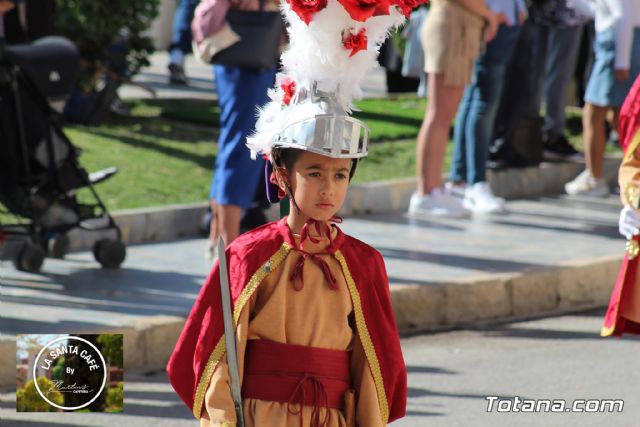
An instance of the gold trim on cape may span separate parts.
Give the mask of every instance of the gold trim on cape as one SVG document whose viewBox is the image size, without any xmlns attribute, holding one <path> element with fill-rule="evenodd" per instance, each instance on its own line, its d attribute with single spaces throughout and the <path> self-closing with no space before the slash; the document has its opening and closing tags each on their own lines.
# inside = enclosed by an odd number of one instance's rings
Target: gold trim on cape
<svg viewBox="0 0 640 427">
<path fill-rule="evenodd" d="M 640 145 L 640 129 L 638 129 L 635 134 L 633 138 L 631 143 L 626 151 L 625 156 L 627 159 L 631 159 L 633 156 L 635 151 Z"/>
<path fill-rule="evenodd" d="M 289 244 L 285 242 L 281 246 L 276 253 L 259 268 L 252 276 L 248 283 L 243 287 L 243 291 L 237 300 L 234 309 L 234 327 L 237 327 L 237 322 L 244 307 L 260 284 L 268 274 L 275 270 L 286 257 L 292 248 Z M 223 333 L 208 359 L 207 363 L 198 383 L 194 399 L 193 414 L 196 419 L 200 419 L 205 393 L 214 371 L 217 365 L 225 352 L 226 347 Z"/>
<path fill-rule="evenodd" d="M 376 387 L 380 409 L 380 413 L 383 425 L 387 424 L 389 416 L 389 407 L 380 366 L 378 360 L 377 355 L 369 334 L 363 312 L 359 294 L 355 283 L 351 275 L 345 259 L 339 250 L 335 252 L 335 257 L 340 264 L 351 296 L 355 315 L 357 331 L 366 355 Z"/>
<path fill-rule="evenodd" d="M 199 421 L 207 386 L 212 376 L 215 369 L 226 350 L 226 346 L 223 333 L 209 358 L 197 387 L 194 399 L 193 414 Z M 206 381 L 202 380 L 206 379 Z"/>
</svg>

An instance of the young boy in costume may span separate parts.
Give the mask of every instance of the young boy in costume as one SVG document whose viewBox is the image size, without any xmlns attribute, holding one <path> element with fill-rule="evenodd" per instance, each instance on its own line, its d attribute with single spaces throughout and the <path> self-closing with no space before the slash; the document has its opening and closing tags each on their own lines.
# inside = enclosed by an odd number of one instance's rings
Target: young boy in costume
<svg viewBox="0 0 640 427">
<path fill-rule="evenodd" d="M 620 111 L 619 128 L 620 141 L 624 152 L 624 156 L 619 171 L 619 182 L 621 193 L 621 198 L 624 205 L 620 215 L 619 226 L 620 233 L 627 238 L 627 250 L 611 296 L 609 305 L 601 332 L 602 336 L 619 336 L 625 333 L 640 334 L 640 275 L 638 271 L 638 266 L 640 250 L 640 212 L 640 155 L 640 75 L 635 81 Z"/>
<path fill-rule="evenodd" d="M 283 71 L 270 95 L 272 101 L 260 113 L 255 132 L 247 144 L 255 154 L 268 155 L 270 198 L 290 196 L 290 215 L 238 237 L 226 250 L 244 421 L 246 426 L 382 426 L 406 414 L 406 372 L 390 298 L 387 276 L 381 254 L 366 244 L 343 233 L 335 224 L 341 222 L 335 215 L 342 205 L 358 160 L 367 154 L 369 132 L 364 123 L 350 116 L 351 100 L 360 94 L 360 82 L 376 64 L 377 52 L 390 27 L 402 23 L 416 1 L 370 3 L 341 0 L 289 0 L 281 5 L 289 26 L 290 45 L 282 57 Z M 166 369 L 173 387 L 204 426 L 235 426 L 238 420 L 232 397 L 221 308 L 219 266 L 216 262 L 189 316 Z"/>
</svg>

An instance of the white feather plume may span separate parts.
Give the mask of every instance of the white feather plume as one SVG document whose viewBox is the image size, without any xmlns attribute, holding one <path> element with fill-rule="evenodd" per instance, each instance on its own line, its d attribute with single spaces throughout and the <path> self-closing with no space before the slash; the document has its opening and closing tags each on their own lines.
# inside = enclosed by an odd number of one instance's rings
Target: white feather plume
<svg viewBox="0 0 640 427">
<path fill-rule="evenodd" d="M 327 0 L 327 7 L 314 14 L 308 25 L 293 11 L 287 2 L 283 0 L 281 4 L 281 10 L 287 20 L 290 44 L 282 55 L 283 75 L 293 80 L 297 91 L 304 90 L 310 91 L 314 85 L 323 92 L 335 93 L 335 98 L 345 111 L 350 112 L 353 107 L 353 100 L 361 98 L 362 94 L 361 84 L 366 75 L 377 66 L 377 57 L 381 45 L 388 36 L 391 29 L 404 23 L 406 17 L 400 13 L 395 6 L 390 6 L 389 15 L 371 17 L 363 22 L 353 20 L 338 0 Z M 295 106 L 295 100 L 288 106 L 282 104 L 281 76 L 274 87 L 269 93 L 271 101 L 259 111 L 256 132 L 246 141 L 254 157 L 256 153 L 269 154 L 274 140 L 285 125 Z M 344 34 L 355 34 L 364 29 L 367 40 L 367 49 L 359 51 L 351 56 L 352 52 L 343 45 Z"/>
</svg>

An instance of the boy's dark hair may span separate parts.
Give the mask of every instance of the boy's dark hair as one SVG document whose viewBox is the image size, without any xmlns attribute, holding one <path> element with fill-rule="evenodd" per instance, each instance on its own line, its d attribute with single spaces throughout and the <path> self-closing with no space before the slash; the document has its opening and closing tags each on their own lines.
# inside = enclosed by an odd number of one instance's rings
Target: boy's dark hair
<svg viewBox="0 0 640 427">
<path fill-rule="evenodd" d="M 275 148 L 272 152 L 273 159 L 276 167 L 288 169 L 286 170 L 291 171 L 296 162 L 304 150 L 297 149 L 293 148 Z M 357 165 L 358 159 L 352 159 L 351 168 L 349 174 L 349 182 L 352 178 L 354 176 Z"/>
</svg>

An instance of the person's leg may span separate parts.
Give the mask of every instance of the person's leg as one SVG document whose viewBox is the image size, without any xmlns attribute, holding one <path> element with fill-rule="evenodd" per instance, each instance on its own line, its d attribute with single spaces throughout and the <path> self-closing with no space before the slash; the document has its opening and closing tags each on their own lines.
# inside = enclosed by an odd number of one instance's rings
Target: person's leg
<svg viewBox="0 0 640 427">
<path fill-rule="evenodd" d="M 513 53 L 508 63 L 503 84 L 503 93 L 500 100 L 500 104 L 495 121 L 491 152 L 491 156 L 495 166 L 507 166 L 510 160 L 509 152 L 513 141 L 513 136 L 523 119 L 529 118 L 530 113 L 537 118 L 539 114 L 539 105 L 531 106 L 534 102 L 536 87 L 533 75 L 541 69 L 534 52 L 538 51 L 536 44 L 536 35 L 537 31 L 531 20 L 526 20 L 520 30 Z"/>
<path fill-rule="evenodd" d="M 584 152 L 586 163 L 586 169 L 570 182 L 566 183 L 564 187 L 567 194 L 574 195 L 606 197 L 609 193 L 609 188 L 603 176 L 604 151 L 605 147 L 605 123 L 606 117 L 609 107 L 605 107 L 597 106 L 589 101 L 588 95 L 585 99 L 585 106 L 583 109 L 583 136 L 585 148 Z M 593 85 L 590 81 L 589 85 Z"/>
<path fill-rule="evenodd" d="M 218 205 L 215 214 L 219 228 L 220 235 L 225 243 L 228 244 L 237 238 L 240 233 L 240 224 L 243 210 L 242 207 L 234 205 Z"/>
<path fill-rule="evenodd" d="M 576 99 L 580 107 L 584 107 L 584 94 L 593 63 L 594 57 L 593 45 L 595 36 L 595 27 L 593 22 L 589 22 L 583 26 L 580 39 L 580 45 L 576 62 L 576 67 L 573 78 L 576 83 L 575 94 Z"/>
<path fill-rule="evenodd" d="M 466 182 L 467 176 L 466 131 L 472 95 L 475 89 L 475 84 L 472 84 L 466 87 L 458 111 L 455 122 L 454 133 L 454 145 L 451 163 L 451 167 L 449 179 L 455 184 L 462 184 Z"/>
<path fill-rule="evenodd" d="M 592 176 L 596 178 L 602 178 L 604 174 L 603 166 L 604 162 L 604 155 L 606 138 L 605 137 L 605 123 L 608 107 L 600 107 L 586 102 L 583 112 L 583 134 L 585 157 L 587 170 L 590 171 Z"/>
<path fill-rule="evenodd" d="M 526 34 L 529 43 L 528 50 L 530 56 L 526 62 L 530 68 L 530 72 L 523 74 L 521 84 L 524 86 L 523 91 L 529 96 L 522 96 L 522 117 L 529 119 L 534 119 L 539 117 L 543 94 L 543 90 L 545 75 L 545 64 L 547 59 L 548 43 L 548 27 L 527 22 L 524 26 L 528 26 Z"/>
<path fill-rule="evenodd" d="M 550 141 L 564 135 L 565 127 L 565 115 L 566 103 L 569 85 L 575 69 L 579 49 L 582 26 L 576 27 L 549 27 L 548 46 L 546 66 L 546 77 L 544 81 L 544 92 L 546 111 L 543 131 Z"/>
<path fill-rule="evenodd" d="M 198 0 L 180 0 L 174 15 L 172 31 L 172 38 L 169 50 L 169 60 L 170 82 L 178 84 L 187 84 L 186 77 L 184 73 L 184 59 L 185 55 L 191 52 L 192 35 L 191 30 L 191 23 Z"/>
<path fill-rule="evenodd" d="M 467 157 L 467 181 L 469 185 L 486 181 L 486 164 L 489 153 L 489 146 L 493 137 L 494 124 L 502 95 L 506 73 L 506 68 L 518 38 L 519 32 L 519 26 L 509 27 L 502 25 L 499 30 L 494 40 L 488 44 L 486 52 L 477 60 L 474 78 L 474 91 L 471 100 L 471 106 L 466 125 Z"/>
<path fill-rule="evenodd" d="M 434 189 L 442 186 L 442 169 L 451 123 L 455 115 L 464 90 L 464 86 L 446 86 L 444 82 L 444 74 L 430 74 L 428 84 L 429 102 L 425 117 L 418 135 L 417 150 L 417 196 L 427 195 Z"/>
</svg>

